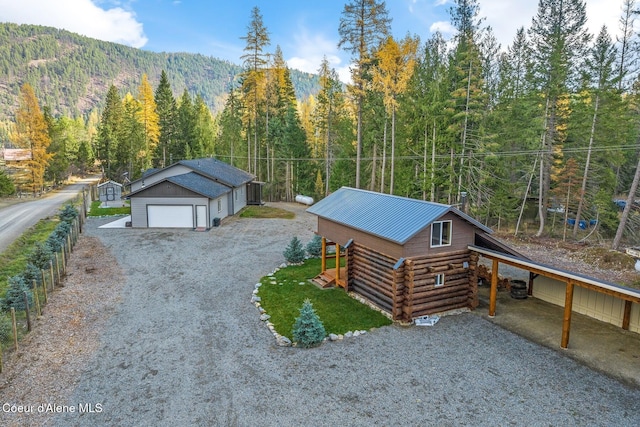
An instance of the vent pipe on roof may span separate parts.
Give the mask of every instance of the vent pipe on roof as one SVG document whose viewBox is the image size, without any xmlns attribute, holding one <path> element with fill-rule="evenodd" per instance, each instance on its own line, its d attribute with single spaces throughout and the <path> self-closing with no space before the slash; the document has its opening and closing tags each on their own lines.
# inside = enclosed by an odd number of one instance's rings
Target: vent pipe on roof
<svg viewBox="0 0 640 427">
<path fill-rule="evenodd" d="M 460 207 L 462 212 L 467 213 L 467 192 L 461 192 L 460 195 Z"/>
</svg>

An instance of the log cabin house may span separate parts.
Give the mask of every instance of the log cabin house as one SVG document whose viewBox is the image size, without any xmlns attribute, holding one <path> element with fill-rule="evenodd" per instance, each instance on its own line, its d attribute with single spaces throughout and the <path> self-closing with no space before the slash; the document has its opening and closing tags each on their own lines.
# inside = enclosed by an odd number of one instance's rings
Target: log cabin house
<svg viewBox="0 0 640 427">
<path fill-rule="evenodd" d="M 460 210 L 452 206 L 351 188 L 343 187 L 306 210 L 318 217 L 317 233 L 322 237 L 323 247 L 322 272 L 314 281 L 324 287 L 337 285 L 360 295 L 391 314 L 394 320 L 408 321 L 426 315 L 464 308 L 474 309 L 478 304 L 477 287 L 478 283 L 477 268 L 478 254 L 467 247 L 474 244 L 503 252 L 514 253 L 489 235 L 492 231 Z M 344 253 L 344 268 L 326 269 L 326 246 L 336 245 L 336 254 Z"/>
</svg>

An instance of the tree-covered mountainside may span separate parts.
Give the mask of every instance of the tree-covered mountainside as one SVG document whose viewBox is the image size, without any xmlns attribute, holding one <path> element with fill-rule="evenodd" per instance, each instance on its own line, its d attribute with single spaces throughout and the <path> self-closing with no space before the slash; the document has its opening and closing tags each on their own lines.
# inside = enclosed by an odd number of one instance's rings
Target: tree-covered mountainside
<svg viewBox="0 0 640 427">
<path fill-rule="evenodd" d="M 65 115 L 74 116 L 85 113 L 103 104 L 110 85 L 114 83 L 123 93 L 136 91 L 142 75 L 146 73 L 152 85 L 157 85 L 162 70 L 166 71 L 172 88 L 178 96 L 186 89 L 192 96 L 200 95 L 213 112 L 223 109 L 226 94 L 242 69 L 239 65 L 204 55 L 183 53 L 155 53 L 81 36 L 64 30 L 43 26 L 0 23 L 0 107 L 0 120 L 13 119 L 13 114 L 17 107 L 20 86 L 27 82 L 34 88 L 41 105 L 48 107 L 54 115 Z M 318 84 L 317 76 L 292 69 L 291 78 L 299 98 L 305 98 L 310 94 L 317 92 Z"/>
</svg>

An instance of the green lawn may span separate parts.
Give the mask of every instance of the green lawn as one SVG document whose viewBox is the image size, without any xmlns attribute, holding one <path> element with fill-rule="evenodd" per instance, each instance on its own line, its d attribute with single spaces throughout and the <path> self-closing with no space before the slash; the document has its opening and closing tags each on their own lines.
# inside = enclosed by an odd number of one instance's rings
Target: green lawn
<svg viewBox="0 0 640 427">
<path fill-rule="evenodd" d="M 101 202 L 100 200 L 91 202 L 91 207 L 88 216 L 101 216 L 124 215 L 131 215 L 131 210 L 130 206 L 122 207 L 118 207 L 100 208 Z"/>
<path fill-rule="evenodd" d="M 293 325 L 305 300 L 309 299 L 323 324 L 327 333 L 343 334 L 349 331 L 364 330 L 385 326 L 391 324 L 391 320 L 379 312 L 352 298 L 341 288 L 321 289 L 308 280 L 319 274 L 321 262 L 319 258 L 306 260 L 304 264 L 299 266 L 292 266 L 279 270 L 272 276 L 266 276 L 261 279 L 262 285 L 259 289 L 258 295 L 261 299 L 261 305 L 271 317 L 270 319 L 278 333 L 291 339 Z M 333 267 L 333 260 L 328 260 L 328 268 Z"/>
<path fill-rule="evenodd" d="M 240 212 L 239 216 L 242 218 L 269 218 L 292 219 L 295 217 L 295 213 L 282 209 L 273 207 L 263 206 L 247 206 Z"/>
</svg>

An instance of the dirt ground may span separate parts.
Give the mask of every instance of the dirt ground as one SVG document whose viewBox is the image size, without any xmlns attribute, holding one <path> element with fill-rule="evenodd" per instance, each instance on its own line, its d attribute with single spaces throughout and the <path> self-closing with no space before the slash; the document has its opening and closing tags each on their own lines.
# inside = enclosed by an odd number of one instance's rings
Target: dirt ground
<svg viewBox="0 0 640 427">
<path fill-rule="evenodd" d="M 527 236 L 515 236 L 503 233 L 497 233 L 493 235 L 512 248 L 536 262 L 629 287 L 640 288 L 640 273 L 634 270 L 635 260 L 630 256 L 622 252 L 612 250 L 604 244 L 588 243 L 580 243 L 543 237 L 539 238 Z"/>
</svg>

